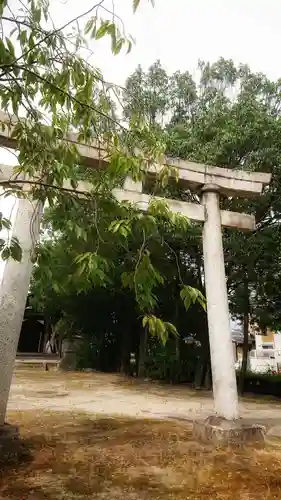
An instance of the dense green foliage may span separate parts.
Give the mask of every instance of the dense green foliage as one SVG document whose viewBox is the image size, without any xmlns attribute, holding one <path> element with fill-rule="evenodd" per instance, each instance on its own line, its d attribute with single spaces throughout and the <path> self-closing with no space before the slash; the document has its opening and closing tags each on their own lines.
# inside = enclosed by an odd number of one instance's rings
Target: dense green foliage
<svg viewBox="0 0 281 500">
<path fill-rule="evenodd" d="M 231 62 L 222 59 L 213 65 L 200 63 L 201 74 L 199 84 L 195 83 L 189 73 L 167 75 L 158 61 L 145 73 L 140 67 L 129 77 L 123 94 L 124 116 L 139 126 L 144 125 L 166 154 L 231 168 L 270 172 L 274 175 L 271 185 L 258 200 L 244 199 L 221 199 L 222 206 L 234 210 L 255 214 L 258 228 L 253 234 L 224 230 L 224 241 L 227 278 L 232 314 L 243 321 L 245 338 L 247 338 L 250 320 L 262 327 L 280 328 L 280 233 L 279 229 L 280 211 L 280 153 L 281 149 L 280 118 L 280 82 L 271 82 L 264 75 L 254 74 L 245 65 L 238 68 Z M 110 320 L 107 313 L 99 315 L 99 321 L 107 320 L 101 331 L 109 330 L 115 339 L 124 333 L 128 351 L 138 352 L 137 345 L 141 343 L 140 323 L 138 309 L 144 299 L 141 292 L 152 286 L 149 307 L 165 322 L 173 324 L 179 333 L 179 339 L 170 339 L 165 348 L 152 340 L 148 342 L 147 373 L 166 378 L 193 378 L 180 365 L 189 359 L 189 368 L 199 356 L 206 366 L 209 356 L 205 313 L 192 307 L 187 314 L 178 299 L 178 289 L 187 290 L 186 285 L 190 285 L 204 292 L 202 278 L 203 272 L 200 228 L 196 225 L 178 220 L 177 230 L 171 221 L 165 221 L 160 211 L 154 212 L 152 206 L 149 215 L 155 219 L 144 240 L 142 234 L 143 216 L 133 212 L 130 206 L 129 213 L 117 215 L 118 224 L 109 220 L 108 225 L 110 236 L 110 258 L 118 263 L 105 290 L 111 290 L 110 297 L 100 309 L 109 307 L 119 319 Z M 163 177 L 156 190 L 157 194 L 199 202 L 200 193 L 180 190 L 176 183 L 170 186 Z M 132 284 L 132 260 L 127 251 L 142 245 L 144 241 L 149 257 L 145 252 L 139 263 L 144 280 L 139 289 Z M 53 225 L 64 217 L 50 214 L 51 225 L 65 234 L 55 242 L 56 252 L 64 244 L 66 249 L 70 247 L 66 234 L 72 230 Z M 82 301 L 96 294 L 100 297 L 99 284 L 92 280 L 90 287 L 83 273 L 80 277 L 84 287 Z M 93 230 L 93 240 L 100 248 L 108 245 L 103 226 L 97 225 Z M 201 341 L 201 349 L 183 343 L 180 339 L 189 335 Z M 42 277 L 42 266 L 35 274 L 35 287 L 47 282 Z M 64 294 L 58 290 L 51 303 L 59 304 L 58 296 L 63 300 Z M 46 301 L 52 296 L 46 287 L 44 294 L 36 293 Z M 56 266 L 57 278 L 63 283 L 61 270 Z M 74 284 L 74 290 L 68 291 L 75 301 L 77 288 Z M 91 327 L 91 335 L 95 336 L 100 327 Z M 158 272 L 151 274 L 150 261 Z M 104 272 L 104 266 L 100 263 L 95 267 Z M 186 306 L 190 305 L 191 293 L 186 300 Z M 117 232 L 123 239 L 113 240 Z M 161 340 L 167 341 L 168 329 Z M 131 293 L 134 288 L 137 305 Z M 77 242 L 72 241 L 77 253 Z M 119 299 L 122 303 L 131 305 L 120 306 Z M 51 289 L 55 282 L 49 281 Z M 94 220 L 105 220 L 104 216 Z M 65 259 L 66 251 L 61 249 Z M 121 350 L 122 340 L 118 344 Z"/>
<path fill-rule="evenodd" d="M 201 73 L 198 86 L 188 72 L 182 74 L 178 72 L 169 77 L 158 62 L 145 74 L 140 68 L 128 79 L 127 86 L 129 90 L 133 87 L 138 99 L 129 99 L 129 108 L 131 116 L 136 115 L 146 116 L 148 121 L 158 128 L 166 142 L 166 151 L 168 155 L 184 158 L 229 168 L 271 172 L 273 177 L 270 187 L 258 200 L 242 199 L 222 199 L 221 204 L 226 208 L 255 214 L 258 229 L 252 234 L 246 234 L 236 231 L 225 231 L 224 240 L 228 283 L 233 313 L 241 317 L 245 312 L 262 326 L 280 327 L 279 285 L 280 239 L 279 223 L 280 219 L 280 153 L 281 149 L 280 118 L 280 81 L 272 82 L 261 74 L 253 74 L 247 66 L 235 67 L 232 61 L 220 60 L 213 65 L 201 62 L 199 66 Z M 185 193 L 186 197 L 196 201 L 198 193 Z"/>
<path fill-rule="evenodd" d="M 170 335 L 179 334 L 181 338 L 191 334 L 203 340 L 204 348 L 208 350 L 206 326 L 206 317 L 201 305 L 190 307 L 190 300 L 202 300 L 200 294 L 203 290 L 199 277 L 200 273 L 195 258 L 186 254 L 196 238 L 196 231 L 183 225 L 183 229 L 175 231 L 175 227 L 170 220 L 156 216 L 152 207 L 146 216 L 131 208 L 116 207 L 116 203 L 112 202 L 113 210 L 108 210 L 108 200 L 101 199 L 95 207 L 89 205 L 87 213 L 83 204 L 67 211 L 68 224 L 56 207 L 46 213 L 45 219 L 52 221 L 52 229 L 56 231 L 57 236 L 44 243 L 41 249 L 38 265 L 34 273 L 32 290 L 36 307 L 41 308 L 56 326 L 61 336 L 70 336 L 81 334 L 87 338 L 90 351 L 83 360 L 96 368 L 129 370 L 130 353 L 135 352 L 138 357 L 140 339 L 148 322 L 150 333 L 160 339 L 162 344 L 166 344 Z M 121 225 L 128 232 L 121 237 L 114 230 L 119 209 L 121 221 L 127 221 Z M 100 211 L 105 210 L 104 214 L 97 217 L 98 225 L 92 224 L 95 209 Z M 177 338 L 171 339 L 168 343 L 176 348 Z M 73 220 L 80 220 L 78 235 Z M 112 360 L 110 352 L 115 353 Z M 85 273 L 86 265 L 90 269 Z M 82 237 L 87 231 L 87 238 Z M 141 357 L 140 364 L 145 363 Z M 104 365 L 105 358 L 108 364 Z"/>
<path fill-rule="evenodd" d="M 259 394 L 278 397 L 279 399 L 281 396 L 281 378 L 280 374 L 270 372 L 266 373 L 259 373 L 247 372 L 244 376 L 244 391 L 250 393 L 255 394 Z"/>
</svg>

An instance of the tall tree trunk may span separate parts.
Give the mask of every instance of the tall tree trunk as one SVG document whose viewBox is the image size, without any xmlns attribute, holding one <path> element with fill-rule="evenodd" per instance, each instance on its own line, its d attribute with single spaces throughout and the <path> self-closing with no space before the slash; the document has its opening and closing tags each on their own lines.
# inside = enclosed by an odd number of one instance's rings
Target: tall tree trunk
<svg viewBox="0 0 281 500">
<path fill-rule="evenodd" d="M 240 396 L 244 391 L 244 383 L 248 365 L 249 338 L 249 312 L 250 307 L 249 300 L 249 286 L 247 274 L 245 272 L 244 285 L 244 301 L 243 324 L 243 351 L 242 364 L 240 372 L 238 388 Z"/>
<path fill-rule="evenodd" d="M 48 339 L 51 335 L 51 323 L 48 316 L 45 313 L 44 315 L 44 333 L 41 339 L 40 346 L 40 352 L 45 352 L 45 347 Z"/>
<path fill-rule="evenodd" d="M 209 337 L 208 330 L 207 315 L 204 320 L 204 324 L 203 329 L 204 333 L 202 337 L 201 344 L 201 360 L 200 358 L 201 368 L 200 366 L 197 376 L 197 380 L 196 382 L 198 387 L 203 388 L 207 386 L 205 384 L 208 377 L 211 382 L 212 378 L 208 372 L 211 368 L 210 358 L 210 354 Z"/>
<path fill-rule="evenodd" d="M 208 390 L 212 389 L 212 377 L 211 366 L 210 359 L 207 361 L 206 368 L 204 383 L 204 388 Z"/>
<path fill-rule="evenodd" d="M 175 349 L 176 361 L 173 367 L 173 372 L 172 377 L 173 375 L 173 381 L 178 382 L 180 381 L 181 375 L 181 351 L 180 346 L 181 348 L 181 338 L 180 336 L 176 336 L 175 341 Z M 180 302 L 176 301 L 174 313 L 173 323 L 177 328 L 179 309 L 179 303 Z"/>
<path fill-rule="evenodd" d="M 198 357 L 195 370 L 194 380 L 193 385 L 195 389 L 200 389 L 203 376 L 203 365 L 201 357 Z"/>
<path fill-rule="evenodd" d="M 176 382 L 180 382 L 181 376 L 182 375 L 181 370 L 181 352 L 180 347 L 181 341 L 180 337 L 176 337 L 175 340 L 175 351 L 176 357 L 175 372 L 173 375 L 174 381 Z"/>
<path fill-rule="evenodd" d="M 130 367 L 131 345 L 131 332 L 127 330 L 124 328 L 122 331 L 120 359 L 120 373 L 122 373 L 125 375 L 129 375 L 130 373 Z"/>
<path fill-rule="evenodd" d="M 196 252 L 196 256 L 195 258 L 196 262 L 197 274 L 198 281 L 201 288 L 201 289 L 205 289 L 204 288 L 202 277 L 202 253 L 199 248 L 198 248 Z"/>
<path fill-rule="evenodd" d="M 138 358 L 138 367 L 137 374 L 138 372 L 138 377 L 143 378 L 145 375 L 145 363 L 146 359 L 147 343 L 147 328 L 141 328 L 140 330 L 140 334 Z"/>
</svg>

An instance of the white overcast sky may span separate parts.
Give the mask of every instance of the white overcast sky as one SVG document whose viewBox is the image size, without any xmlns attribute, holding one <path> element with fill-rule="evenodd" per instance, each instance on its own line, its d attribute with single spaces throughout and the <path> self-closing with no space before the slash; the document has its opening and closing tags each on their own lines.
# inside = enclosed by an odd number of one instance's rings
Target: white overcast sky
<svg viewBox="0 0 281 500">
<path fill-rule="evenodd" d="M 214 61 L 220 57 L 231 58 L 238 62 L 248 63 L 253 70 L 264 72 L 273 78 L 281 77 L 281 60 L 280 56 L 281 38 L 281 0 L 155 0 L 155 7 L 152 8 L 149 0 L 141 0 L 137 14 L 132 14 L 132 0 L 114 0 L 116 12 L 121 15 L 127 30 L 137 41 L 130 55 L 111 56 L 108 44 L 103 42 L 93 45 L 97 54 L 92 59 L 92 63 L 98 65 L 107 79 L 122 84 L 139 63 L 145 68 L 159 58 L 167 71 L 188 70 L 192 73 L 196 70 L 198 59 Z M 91 6 L 95 0 L 53 0 L 54 21 L 57 25 L 60 19 L 69 19 L 77 13 Z M 108 7 L 113 3 L 108 0 Z"/>
</svg>

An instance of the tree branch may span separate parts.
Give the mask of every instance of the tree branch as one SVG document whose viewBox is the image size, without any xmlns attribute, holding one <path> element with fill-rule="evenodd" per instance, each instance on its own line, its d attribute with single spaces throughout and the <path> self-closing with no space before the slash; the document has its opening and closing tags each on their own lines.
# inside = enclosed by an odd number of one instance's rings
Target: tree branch
<svg viewBox="0 0 281 500">
<path fill-rule="evenodd" d="M 86 107 L 92 110 L 96 113 L 110 121 L 119 127 L 125 132 L 127 133 L 128 131 L 122 124 L 110 116 L 94 107 L 89 104 L 81 102 L 81 101 L 72 95 L 68 92 L 62 89 L 52 82 L 38 73 L 29 69 L 28 67 L 22 66 L 14 66 L 17 68 L 21 70 L 23 70 L 31 74 L 37 78 L 41 81 L 47 84 L 60 92 L 65 95 L 69 98 L 74 102 L 75 102 L 82 107 Z M 1 79 L 1 74 L 0 77 Z"/>
<path fill-rule="evenodd" d="M 53 189 L 57 190 L 61 192 L 66 192 L 74 194 L 81 195 L 88 197 L 90 196 L 88 191 L 77 190 L 72 188 L 67 188 L 50 184 L 40 181 L 25 180 L 21 180 L 17 179 L 18 180 L 10 180 L 0 181 L 0 186 L 10 186 L 20 184 L 26 184 L 43 187 L 47 189 Z"/>
<path fill-rule="evenodd" d="M 22 53 L 19 57 L 12 62 L 9 66 L 13 66 L 19 61 L 23 58 L 25 57 L 36 48 L 46 41 L 49 38 L 57 34 L 71 24 L 81 18 L 87 15 L 97 8 L 101 5 L 103 4 L 104 0 L 100 0 L 100 1 L 85 12 L 72 19 L 66 23 L 66 24 L 61 27 L 56 29 L 53 31 L 48 33 L 30 48 L 26 51 Z M 5 71 L 1 73 L 0 77 L 1 79 L 1 76 L 10 71 Z M 5 64 L 0 64 L 0 68 L 1 67 L 5 66 Z"/>
</svg>

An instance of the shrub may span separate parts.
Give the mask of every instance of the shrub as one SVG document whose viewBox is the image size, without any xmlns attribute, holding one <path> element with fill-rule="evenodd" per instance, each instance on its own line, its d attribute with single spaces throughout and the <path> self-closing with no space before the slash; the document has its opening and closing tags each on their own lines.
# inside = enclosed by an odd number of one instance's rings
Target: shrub
<svg viewBox="0 0 281 500">
<path fill-rule="evenodd" d="M 277 373 L 277 374 L 270 372 L 265 373 L 247 372 L 245 375 L 244 384 L 244 388 L 245 392 L 260 394 L 271 395 L 277 397 L 281 397 L 281 374 Z M 238 378 L 240 373 L 237 373 Z"/>
</svg>

